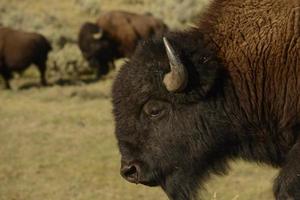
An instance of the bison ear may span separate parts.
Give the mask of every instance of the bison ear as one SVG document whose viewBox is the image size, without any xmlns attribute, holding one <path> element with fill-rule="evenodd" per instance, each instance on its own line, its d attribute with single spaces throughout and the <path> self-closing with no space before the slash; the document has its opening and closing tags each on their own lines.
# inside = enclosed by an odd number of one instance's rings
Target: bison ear
<svg viewBox="0 0 300 200">
<path fill-rule="evenodd" d="M 201 89 L 202 96 L 206 96 L 214 91 L 216 92 L 215 88 L 222 88 L 220 87 L 215 87 L 219 84 L 226 78 L 226 74 L 221 64 L 219 59 L 211 53 L 211 55 L 203 56 L 197 61 L 194 63 L 198 63 L 198 67 L 193 74 L 195 76 L 190 78 L 192 83 L 193 81 L 192 85 L 199 85 Z"/>
<path fill-rule="evenodd" d="M 103 30 L 101 29 L 100 28 L 99 32 L 93 34 L 93 38 L 96 40 L 100 40 L 102 38 L 103 34 Z"/>
<path fill-rule="evenodd" d="M 169 60 L 170 68 L 170 72 L 169 72 L 164 76 L 163 81 L 164 84 L 167 90 L 171 92 L 179 92 L 183 90 L 184 90 L 187 85 L 188 79 L 188 74 L 186 69 L 179 57 L 169 42 L 166 37 L 163 37 L 163 41 L 165 46 L 167 55 Z"/>
</svg>

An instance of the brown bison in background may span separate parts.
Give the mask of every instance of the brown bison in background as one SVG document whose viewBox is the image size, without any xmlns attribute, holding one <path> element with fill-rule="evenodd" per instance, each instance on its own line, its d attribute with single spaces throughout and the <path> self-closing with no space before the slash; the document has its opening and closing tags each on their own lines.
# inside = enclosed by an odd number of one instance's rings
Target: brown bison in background
<svg viewBox="0 0 300 200">
<path fill-rule="evenodd" d="M 50 44 L 45 37 L 40 34 L 26 32 L 4 27 L 0 27 L 0 73 L 4 79 L 6 88 L 10 88 L 9 80 L 12 78 L 12 71 L 21 72 L 27 68 L 32 64 L 35 64 L 38 68 L 41 78 L 41 85 L 46 85 L 47 84 L 45 76 L 46 68 L 46 64 L 48 52 L 52 49 Z"/>
<path fill-rule="evenodd" d="M 274 193 L 276 200 L 300 200 L 300 0 L 213 0 L 210 8 L 206 10 L 197 29 L 184 32 L 170 33 L 163 38 L 148 41 L 141 43 L 128 63 L 121 68 L 113 87 L 113 102 L 116 125 L 116 134 L 121 155 L 121 175 L 130 182 L 144 184 L 150 186 L 161 186 L 171 200 L 197 200 L 197 188 L 208 178 L 211 173 L 222 174 L 226 172 L 228 161 L 241 158 L 250 161 L 267 164 L 281 169 L 274 185 Z"/>
<path fill-rule="evenodd" d="M 101 14 L 96 23 L 88 23 L 83 24 L 80 30 L 78 39 L 79 47 L 84 57 L 88 61 L 90 66 L 98 69 L 98 76 L 104 75 L 108 72 L 110 63 L 111 65 L 115 59 L 125 57 L 129 58 L 133 53 L 139 41 L 147 39 L 151 37 L 162 36 L 168 29 L 166 25 L 160 20 L 149 14 L 142 15 L 121 11 L 112 11 Z"/>
</svg>

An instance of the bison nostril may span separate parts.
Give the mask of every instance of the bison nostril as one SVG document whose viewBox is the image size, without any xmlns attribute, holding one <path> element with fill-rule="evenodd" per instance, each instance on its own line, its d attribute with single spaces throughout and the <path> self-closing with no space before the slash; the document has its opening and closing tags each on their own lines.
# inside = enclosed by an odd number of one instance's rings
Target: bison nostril
<svg viewBox="0 0 300 200">
<path fill-rule="evenodd" d="M 121 169 L 121 174 L 124 178 L 130 182 L 138 183 L 139 175 L 139 167 L 136 165 L 130 165 L 126 166 L 123 166 Z"/>
<path fill-rule="evenodd" d="M 128 168 L 125 172 L 124 170 L 124 176 L 129 177 L 136 175 L 137 171 L 135 166 L 131 166 L 129 167 Z"/>
</svg>

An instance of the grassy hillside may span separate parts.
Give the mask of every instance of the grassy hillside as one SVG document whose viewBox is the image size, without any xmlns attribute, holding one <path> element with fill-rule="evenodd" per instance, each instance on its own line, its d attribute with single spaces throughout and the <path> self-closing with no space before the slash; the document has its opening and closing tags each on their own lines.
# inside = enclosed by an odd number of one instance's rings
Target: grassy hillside
<svg viewBox="0 0 300 200">
<path fill-rule="evenodd" d="M 75 67 L 80 70 L 87 70 L 87 64 L 83 59 L 76 43 L 78 32 L 82 23 L 89 21 L 95 21 L 101 12 L 109 10 L 114 10 L 118 9 L 141 13 L 151 12 L 155 16 L 161 18 L 173 29 L 179 29 L 184 27 L 196 18 L 201 10 L 207 3 L 208 0 L 189 0 L 185 1 L 177 0 L 172 1 L 156 0 L 67 0 L 53 0 L 49 1 L 43 0 L 10 0 L 9 2 L 5 1 L 0 1 L 0 23 L 4 25 L 19 29 L 38 32 L 44 34 L 52 43 L 54 50 L 50 54 L 48 64 L 48 76 L 59 78 L 62 76 L 74 75 L 74 66 L 67 63 L 75 63 Z M 54 67 L 54 61 L 58 69 Z"/>
<path fill-rule="evenodd" d="M 131 200 L 141 199 L 150 200 L 167 199 L 164 193 L 158 188 L 151 188 L 127 183 L 119 175 L 120 159 L 114 135 L 114 125 L 111 110 L 111 85 L 116 72 L 112 72 L 102 80 L 95 83 L 87 84 L 91 77 L 78 77 L 73 74 L 73 69 L 66 67 L 68 62 L 75 61 L 80 70 L 87 67 L 76 45 L 77 34 L 81 23 L 85 21 L 94 21 L 103 10 L 122 9 L 143 13 L 151 12 L 155 15 L 164 19 L 171 28 L 183 28 L 195 18 L 203 6 L 207 3 L 202 0 L 177 0 L 171 1 L 157 0 L 52 0 L 12 0 L 8 1 L 0 1 L 0 22 L 4 25 L 26 30 L 40 32 L 47 36 L 56 49 L 50 54 L 48 76 L 52 85 L 43 89 L 35 86 L 38 81 L 38 72 L 32 68 L 22 76 L 12 81 L 13 91 L 0 90 L 0 191 L 0 200 Z M 215 177 L 206 185 L 206 189 L 203 193 L 204 200 L 272 200 L 271 183 L 277 171 L 265 166 L 259 166 L 238 161 L 232 164 L 232 170 L 229 175 L 221 178 Z M 60 70 L 53 70 L 55 61 Z"/>
</svg>

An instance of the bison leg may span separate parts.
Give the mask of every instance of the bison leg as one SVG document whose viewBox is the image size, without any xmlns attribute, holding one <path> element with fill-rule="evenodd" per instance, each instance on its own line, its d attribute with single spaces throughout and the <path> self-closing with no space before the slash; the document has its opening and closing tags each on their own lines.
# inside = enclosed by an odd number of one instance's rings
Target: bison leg
<svg viewBox="0 0 300 200">
<path fill-rule="evenodd" d="M 113 70 L 117 69 L 116 68 L 116 66 L 114 62 L 114 61 L 111 61 L 109 64 L 109 68 Z"/>
<path fill-rule="evenodd" d="M 11 89 L 11 87 L 9 81 L 12 77 L 12 76 L 11 72 L 7 69 L 2 69 L 0 72 L 4 80 L 5 88 L 6 89 Z"/>
<path fill-rule="evenodd" d="M 40 79 L 41 85 L 45 86 L 47 85 L 46 76 L 45 78 L 46 74 L 46 64 L 44 63 L 42 63 L 38 65 L 38 69 L 40 73 Z"/>
<path fill-rule="evenodd" d="M 9 79 L 4 78 L 5 85 L 5 89 L 11 89 L 10 82 L 9 84 Z"/>
<path fill-rule="evenodd" d="M 102 77 L 100 76 L 106 75 L 109 71 L 109 65 L 108 64 L 104 64 L 100 66 L 97 71 L 97 79 L 100 79 Z"/>
<path fill-rule="evenodd" d="M 274 187 L 274 192 L 276 199 L 277 200 L 299 200 L 300 198 L 300 138 L 298 141 L 293 147 L 290 151 L 286 159 L 286 163 L 280 172 L 279 175 L 276 180 Z"/>
</svg>

